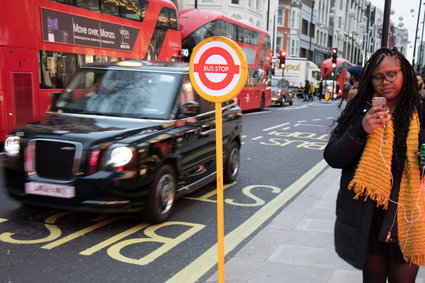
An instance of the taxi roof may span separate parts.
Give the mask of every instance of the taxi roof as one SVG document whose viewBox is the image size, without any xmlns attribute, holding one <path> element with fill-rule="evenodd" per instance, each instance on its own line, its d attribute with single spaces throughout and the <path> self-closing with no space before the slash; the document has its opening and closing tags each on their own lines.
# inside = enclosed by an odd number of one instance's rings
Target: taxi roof
<svg viewBox="0 0 425 283">
<path fill-rule="evenodd" d="M 151 61 L 127 60 L 120 61 L 104 62 L 91 63 L 84 65 L 83 68 L 88 69 L 86 68 L 93 69 L 93 68 L 100 69 L 113 69 L 117 70 L 148 71 L 161 71 L 181 73 L 187 73 L 189 70 L 189 64 L 184 62 L 173 62 Z"/>
</svg>

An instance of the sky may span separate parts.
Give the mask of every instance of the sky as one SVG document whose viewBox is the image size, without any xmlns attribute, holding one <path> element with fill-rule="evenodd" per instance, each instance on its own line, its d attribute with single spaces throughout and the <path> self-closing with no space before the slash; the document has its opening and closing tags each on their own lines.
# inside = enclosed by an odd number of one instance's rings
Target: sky
<svg viewBox="0 0 425 283">
<path fill-rule="evenodd" d="M 417 17 L 419 6 L 419 2 L 422 0 L 391 0 L 391 10 L 395 11 L 391 16 L 390 20 L 398 27 L 400 22 L 403 22 L 404 26 L 401 28 L 407 28 L 409 31 L 409 38 L 408 51 L 406 55 L 407 59 L 412 60 L 413 54 L 413 47 L 415 38 L 415 34 L 417 22 Z M 370 0 L 372 4 L 378 7 L 384 12 L 385 0 Z M 422 27 L 423 15 L 419 23 L 419 27 L 418 36 L 421 37 L 422 33 Z M 421 14 L 424 15 L 425 11 L 425 5 L 422 5 Z M 418 57 L 417 50 L 416 50 L 416 61 Z M 399 17 L 403 17 L 402 21 L 400 21 Z M 412 14 L 411 9 L 415 9 Z M 417 46 L 419 45 L 419 41 L 417 41 Z M 425 0 L 421 1 L 425 4 Z"/>
</svg>

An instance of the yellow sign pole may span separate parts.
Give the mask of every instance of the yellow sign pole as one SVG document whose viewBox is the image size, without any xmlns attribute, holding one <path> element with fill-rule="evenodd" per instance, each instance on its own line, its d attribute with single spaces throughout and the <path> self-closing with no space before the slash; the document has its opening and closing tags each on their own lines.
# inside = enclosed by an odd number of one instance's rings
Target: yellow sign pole
<svg viewBox="0 0 425 283">
<path fill-rule="evenodd" d="M 189 65 L 189 73 L 190 79 L 194 88 L 205 100 L 215 102 L 216 139 L 217 203 L 217 228 L 218 250 L 218 283 L 224 283 L 224 199 L 223 176 L 223 144 L 222 121 L 222 103 L 231 99 L 237 95 L 242 89 L 245 84 L 248 74 L 248 65 L 243 50 L 233 40 L 223 37 L 218 36 L 205 39 L 195 46 L 192 53 Z M 217 58 L 222 58 L 221 62 L 217 62 Z M 231 84 L 232 88 L 228 88 Z"/>
<path fill-rule="evenodd" d="M 216 178 L 217 186 L 217 224 L 218 246 L 218 283 L 224 283 L 224 209 L 223 174 L 223 154 L 222 131 L 222 106 L 221 102 L 216 102 L 215 105 L 216 132 L 216 159 L 217 180 Z"/>
</svg>

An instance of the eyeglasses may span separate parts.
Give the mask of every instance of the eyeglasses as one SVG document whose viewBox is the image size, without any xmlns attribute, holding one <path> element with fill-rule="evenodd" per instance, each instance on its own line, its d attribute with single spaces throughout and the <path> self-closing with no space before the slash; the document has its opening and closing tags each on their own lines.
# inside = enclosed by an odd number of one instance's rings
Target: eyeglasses
<svg viewBox="0 0 425 283">
<path fill-rule="evenodd" d="M 396 71 L 392 71 L 387 73 L 386 75 L 382 76 L 373 76 L 372 79 L 371 79 L 374 86 L 378 86 L 382 84 L 384 82 L 384 78 L 387 82 L 394 82 L 397 78 L 397 73 L 401 71 L 402 70 L 398 70 Z"/>
</svg>

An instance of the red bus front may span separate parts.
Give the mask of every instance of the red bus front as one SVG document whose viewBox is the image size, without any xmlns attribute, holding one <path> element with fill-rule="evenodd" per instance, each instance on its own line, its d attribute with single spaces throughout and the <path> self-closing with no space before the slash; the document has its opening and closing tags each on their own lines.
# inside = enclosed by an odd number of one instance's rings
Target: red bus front
<svg viewBox="0 0 425 283">
<path fill-rule="evenodd" d="M 321 66 L 322 78 L 324 80 L 335 80 L 339 87 L 340 92 L 339 90 L 338 96 L 342 94 L 343 87 L 347 79 L 347 68 L 353 65 L 346 60 L 346 59 L 341 58 L 337 58 L 337 62 L 335 70 L 332 67 L 332 58 L 328 58 L 323 61 Z"/>
<path fill-rule="evenodd" d="M 200 42 L 204 39 L 213 36 L 224 36 L 233 40 L 240 46 L 245 53 L 249 69 L 246 85 L 236 98 L 239 105 L 242 110 L 260 109 L 271 105 L 271 89 L 266 86 L 266 82 L 271 70 L 271 42 L 268 32 L 236 20 L 219 13 L 197 9 L 179 11 L 178 16 L 179 23 L 182 36 L 182 46 L 183 60 L 189 61 L 192 49 Z"/>
<path fill-rule="evenodd" d="M 0 141 L 2 141 L 9 130 L 34 115 L 46 111 L 50 102 L 50 93 L 63 89 L 77 69 L 86 63 L 127 59 L 137 59 L 171 61 L 181 61 L 181 35 L 178 28 L 176 7 L 168 0 L 130 0 L 125 2 L 127 6 L 118 5 L 117 2 L 92 0 L 76 1 L 77 5 L 67 4 L 75 2 L 68 0 L 16 0 L 12 1 L 3 1 L 0 16 L 0 66 L 1 70 L 0 81 Z"/>
</svg>

